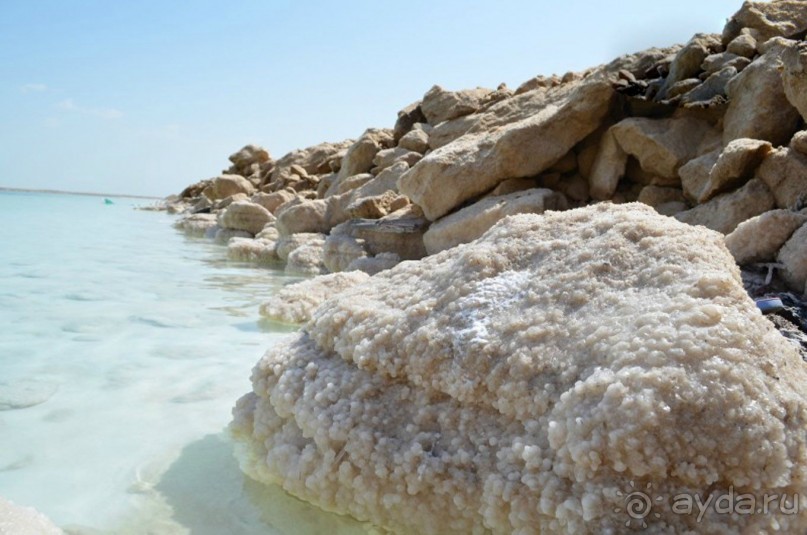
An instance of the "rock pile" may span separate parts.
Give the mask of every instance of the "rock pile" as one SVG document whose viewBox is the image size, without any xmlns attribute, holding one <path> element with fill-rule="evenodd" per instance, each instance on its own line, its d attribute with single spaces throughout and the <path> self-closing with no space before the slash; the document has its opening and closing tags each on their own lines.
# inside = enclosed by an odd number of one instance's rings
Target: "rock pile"
<svg viewBox="0 0 807 535">
<path fill-rule="evenodd" d="M 306 272 L 375 269 L 472 241 L 502 218 L 513 213 L 568 209 L 602 201 L 647 203 L 662 214 L 728 234 L 745 221 L 774 210 L 799 210 L 807 199 L 807 131 L 801 131 L 807 109 L 807 43 L 802 42 L 807 10 L 803 1 L 779 0 L 770 3 L 748 2 L 728 21 L 722 35 L 696 34 L 686 45 L 631 54 L 585 72 L 530 79 L 513 92 L 506 87 L 452 91 L 434 85 L 421 99 L 399 112 L 394 128 L 370 128 L 355 140 L 322 144 L 289 153 L 276 161 L 261 147 L 249 144 L 229 157 L 232 164 L 222 175 L 186 188 L 171 209 L 188 212 L 188 220 L 177 224 L 195 235 L 204 232 L 223 243 L 234 237 L 251 238 L 260 232 L 259 223 L 276 228 L 280 236 L 315 233 L 325 235 L 321 250 L 299 255 L 294 268 Z M 268 259 L 269 254 L 246 255 L 244 241 L 239 241 L 233 257 Z M 780 276 L 794 292 L 805 291 L 800 277 Z M 262 206 L 268 212 L 246 216 L 245 202 Z M 227 212 L 215 222 L 195 214 Z M 253 249 L 267 249 L 265 240 Z M 766 241 L 763 234 L 752 241 Z"/>
</svg>

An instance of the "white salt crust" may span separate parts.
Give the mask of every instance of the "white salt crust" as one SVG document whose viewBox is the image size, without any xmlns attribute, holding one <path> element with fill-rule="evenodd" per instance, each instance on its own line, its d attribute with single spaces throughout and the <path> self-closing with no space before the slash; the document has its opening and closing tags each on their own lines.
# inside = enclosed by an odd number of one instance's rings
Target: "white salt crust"
<svg viewBox="0 0 807 535">
<path fill-rule="evenodd" d="M 284 286 L 269 300 L 261 305 L 260 314 L 270 319 L 285 323 L 303 323 L 308 321 L 315 310 L 327 299 L 344 290 L 369 279 L 370 275 L 357 271 L 351 271 L 317 276 L 313 278 Z"/>
<path fill-rule="evenodd" d="M 625 494 L 651 484 L 653 495 L 668 498 L 683 493 L 750 493 L 762 500 L 763 494 L 807 494 L 807 373 L 797 352 L 758 311 L 741 286 L 739 271 L 719 234 L 661 216 L 642 204 L 602 204 L 576 210 L 506 218 L 476 241 L 415 262 L 405 262 L 333 297 L 320 306 L 302 332 L 268 351 L 253 370 L 253 392 L 238 400 L 231 429 L 242 445 L 242 469 L 255 479 L 281 484 L 289 492 L 329 510 L 351 515 L 401 533 L 621 533 L 626 531 Z M 709 509 L 703 516 L 674 514 L 668 504 L 660 504 L 647 519 L 649 533 L 804 533 L 807 523 L 804 513 L 727 515 Z"/>
</svg>

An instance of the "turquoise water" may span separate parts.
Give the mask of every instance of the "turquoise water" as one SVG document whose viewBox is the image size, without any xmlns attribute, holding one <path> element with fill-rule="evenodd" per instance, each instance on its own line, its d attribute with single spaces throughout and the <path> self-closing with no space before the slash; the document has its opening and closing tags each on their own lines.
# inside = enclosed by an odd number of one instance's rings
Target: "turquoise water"
<svg viewBox="0 0 807 535">
<path fill-rule="evenodd" d="M 0 487 L 0 496 L 41 511 L 70 533 L 348 533 L 357 530 L 355 522 L 321 512 L 278 491 L 255 484 L 240 473 L 224 432 L 235 400 L 250 389 L 249 372 L 262 353 L 283 335 L 283 327 L 260 322 L 257 306 L 280 286 L 293 280 L 278 272 L 226 261 L 226 249 L 203 240 L 188 239 L 170 227 L 175 218 L 166 214 L 132 210 L 141 201 L 118 198 L 109 206 L 100 197 L 0 192 Z"/>
</svg>

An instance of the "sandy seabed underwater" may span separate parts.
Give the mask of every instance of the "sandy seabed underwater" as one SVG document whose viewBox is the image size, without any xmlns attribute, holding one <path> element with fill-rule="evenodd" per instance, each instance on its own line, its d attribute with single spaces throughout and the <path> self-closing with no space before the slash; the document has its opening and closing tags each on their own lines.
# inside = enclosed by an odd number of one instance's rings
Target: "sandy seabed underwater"
<svg viewBox="0 0 807 535">
<path fill-rule="evenodd" d="M 202 240 L 189 240 L 170 227 L 174 219 L 166 214 L 133 210 L 140 200 L 115 198 L 110 206 L 100 197 L 0 191 L 0 310 L 0 495 L 20 505 L 33 506 L 72 534 L 117 533 L 269 534 L 364 533 L 367 528 L 347 518 L 327 514 L 274 488 L 260 485 L 242 475 L 225 431 L 235 399 L 250 389 L 249 372 L 266 349 L 280 339 L 288 329 L 259 320 L 258 305 L 292 279 L 280 272 L 227 262 L 226 249 Z"/>
</svg>

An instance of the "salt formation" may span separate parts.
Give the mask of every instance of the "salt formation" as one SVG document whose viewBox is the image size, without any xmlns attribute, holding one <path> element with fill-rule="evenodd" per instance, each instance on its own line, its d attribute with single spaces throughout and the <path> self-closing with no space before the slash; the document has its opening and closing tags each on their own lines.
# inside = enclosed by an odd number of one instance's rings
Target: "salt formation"
<svg viewBox="0 0 807 535">
<path fill-rule="evenodd" d="M 34 509 L 29 507 L 21 507 L 1 497 L 0 498 L 0 535 L 63 535 L 64 532 L 53 524 L 48 518 Z"/>
<path fill-rule="evenodd" d="M 370 276 L 360 270 L 319 276 L 283 287 L 268 301 L 262 304 L 260 308 L 261 315 L 273 320 L 288 323 L 302 323 L 308 321 L 313 313 L 325 300 L 342 291 L 368 279 Z"/>
<path fill-rule="evenodd" d="M 722 514 L 714 508 L 687 514 L 670 509 L 673 497 L 750 495 L 761 504 L 765 496 L 807 494 L 807 369 L 796 351 L 759 312 L 742 287 L 738 268 L 718 233 L 658 215 L 652 208 L 639 204 L 605 204 L 568 211 L 512 216 L 501 221 L 478 240 L 381 273 L 323 303 L 300 333 L 268 351 L 253 370 L 253 391 L 238 401 L 231 429 L 242 445 L 242 468 L 256 480 L 279 483 L 290 493 L 328 509 L 405 533 L 619 533 L 647 522 L 649 532 L 745 533 L 805 531 L 807 515 L 773 507 L 765 514 Z M 638 488 L 660 498 L 644 518 L 635 521 L 627 512 L 626 496 Z"/>
</svg>

